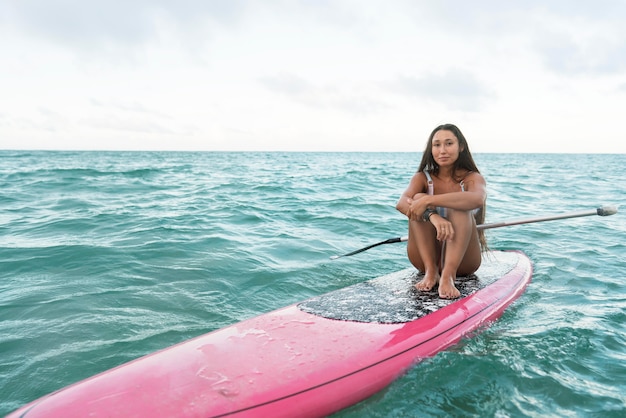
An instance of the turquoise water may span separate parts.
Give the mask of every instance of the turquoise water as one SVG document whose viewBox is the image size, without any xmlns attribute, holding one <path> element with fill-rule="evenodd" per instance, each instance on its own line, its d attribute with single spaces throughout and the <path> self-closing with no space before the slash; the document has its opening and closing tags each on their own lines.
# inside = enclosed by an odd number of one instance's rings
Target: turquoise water
<svg viewBox="0 0 626 418">
<path fill-rule="evenodd" d="M 407 267 L 404 244 L 385 245 L 352 257 L 331 261 L 328 257 L 388 238 L 406 234 L 406 220 L 393 208 L 419 161 L 419 154 L 385 153 L 169 153 L 37 152 L 0 151 L 0 416 L 50 392 L 143 355 L 236 322 L 326 292 Z M 336 415 L 340 417 L 537 416 L 622 417 L 626 411 L 626 225 L 623 212 L 606 218 L 596 216 L 500 228 L 487 231 L 493 249 L 519 249 L 527 253 L 534 263 L 534 279 L 524 295 L 492 326 L 431 359 L 426 359 L 380 394 Z M 481 154 L 474 156 L 489 184 L 487 223 L 591 209 L 604 205 L 621 205 L 626 198 L 626 155 L 527 155 Z"/>
</svg>

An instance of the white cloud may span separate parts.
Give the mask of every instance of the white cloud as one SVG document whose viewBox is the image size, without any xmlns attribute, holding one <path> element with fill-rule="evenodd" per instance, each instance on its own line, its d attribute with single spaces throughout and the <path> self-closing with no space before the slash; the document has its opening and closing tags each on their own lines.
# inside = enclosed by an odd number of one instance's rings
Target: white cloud
<svg viewBox="0 0 626 418">
<path fill-rule="evenodd" d="M 612 1 L 529 1 L 512 4 L 493 0 L 474 1 L 285 1 L 127 1 L 9 0 L 0 5 L 0 148 L 332 150 L 420 150 L 431 128 L 442 122 L 454 122 L 463 129 L 475 152 L 603 152 L 593 144 L 598 137 L 615 142 L 611 152 L 626 152 L 626 142 L 611 130 L 625 105 L 626 65 L 626 5 Z"/>
<path fill-rule="evenodd" d="M 425 74 L 420 77 L 408 76 L 400 76 L 391 83 L 392 90 L 400 94 L 406 95 L 415 99 L 427 102 L 442 102 L 448 109 L 453 111 L 457 110 L 475 112 L 481 110 L 483 102 L 495 97 L 494 93 L 487 83 L 481 82 L 473 73 L 453 68 L 443 73 L 435 74 Z"/>
</svg>

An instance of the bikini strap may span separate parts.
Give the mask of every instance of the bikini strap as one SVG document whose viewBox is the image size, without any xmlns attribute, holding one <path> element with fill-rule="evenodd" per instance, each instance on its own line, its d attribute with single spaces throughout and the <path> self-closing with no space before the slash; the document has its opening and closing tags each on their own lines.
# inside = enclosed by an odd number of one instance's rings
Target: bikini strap
<svg viewBox="0 0 626 418">
<path fill-rule="evenodd" d="M 465 191 L 465 187 L 464 182 L 465 178 L 464 178 L 460 181 L 460 182 L 461 191 L 463 192 Z M 469 171 L 470 172 L 466 173 L 466 176 L 465 177 L 466 177 L 473 172 L 471 171 Z"/>
<path fill-rule="evenodd" d="M 434 186 L 431 175 L 430 176 L 429 171 L 425 170 L 423 171 L 427 179 L 428 185 L 428 195 L 434 195 Z"/>
</svg>

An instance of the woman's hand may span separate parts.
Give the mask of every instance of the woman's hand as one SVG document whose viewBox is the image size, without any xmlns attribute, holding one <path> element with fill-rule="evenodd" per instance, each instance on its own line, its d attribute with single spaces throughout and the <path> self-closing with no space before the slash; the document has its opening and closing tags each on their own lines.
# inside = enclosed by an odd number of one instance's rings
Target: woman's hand
<svg viewBox="0 0 626 418">
<path fill-rule="evenodd" d="M 406 215 L 412 220 L 421 222 L 423 214 L 429 207 L 428 199 L 429 195 L 421 193 L 415 195 L 412 199 L 407 197 L 407 200 L 409 207 Z M 429 216 L 430 223 L 435 227 L 437 233 L 436 237 L 438 241 L 452 240 L 454 237 L 454 229 L 451 222 L 436 213 Z"/>
<path fill-rule="evenodd" d="M 444 218 L 438 214 L 432 214 L 429 219 L 435 228 L 437 232 L 436 239 L 442 242 L 448 240 L 453 240 L 455 232 L 451 222 Z"/>
<path fill-rule="evenodd" d="M 423 193 L 419 193 L 412 197 L 406 199 L 409 206 L 408 210 L 406 214 L 410 220 L 420 221 L 422 220 L 422 216 L 427 209 L 428 208 L 428 204 L 424 198 L 428 196 L 427 194 Z"/>
</svg>

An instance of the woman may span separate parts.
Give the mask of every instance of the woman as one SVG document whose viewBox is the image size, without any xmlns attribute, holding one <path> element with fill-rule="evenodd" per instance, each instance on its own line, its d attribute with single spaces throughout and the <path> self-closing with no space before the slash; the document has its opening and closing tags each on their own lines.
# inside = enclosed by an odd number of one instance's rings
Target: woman
<svg viewBox="0 0 626 418">
<path fill-rule="evenodd" d="M 418 170 L 395 207 L 409 218 L 409 239 L 407 245 L 408 258 L 415 267 L 425 274 L 415 286 L 418 290 L 429 291 L 439 283 L 439 297 L 449 299 L 459 298 L 460 293 L 453 283 L 457 275 L 468 275 L 474 273 L 481 265 L 481 251 L 487 248 L 483 232 L 477 230 L 476 225 L 484 222 L 484 211 L 486 199 L 486 183 L 476 166 L 470 153 L 466 139 L 456 125 L 446 124 L 434 129 L 430 136 Z"/>
</svg>

